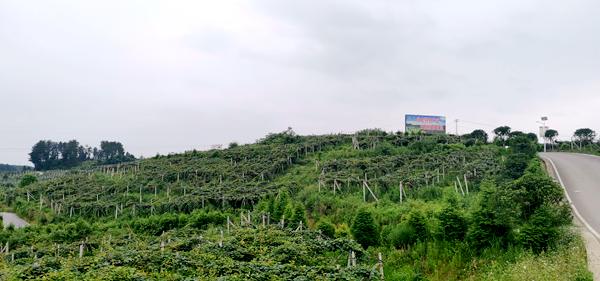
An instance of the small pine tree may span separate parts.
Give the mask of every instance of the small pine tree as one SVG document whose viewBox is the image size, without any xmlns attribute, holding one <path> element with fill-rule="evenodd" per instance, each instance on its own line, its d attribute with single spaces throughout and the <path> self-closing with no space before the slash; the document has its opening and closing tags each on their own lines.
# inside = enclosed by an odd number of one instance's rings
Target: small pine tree
<svg viewBox="0 0 600 281">
<path fill-rule="evenodd" d="M 355 217 L 351 228 L 351 232 L 357 242 L 362 245 L 365 249 L 371 246 L 377 246 L 379 243 L 379 231 L 377 226 L 370 212 L 366 210 L 360 210 Z"/>
<path fill-rule="evenodd" d="M 276 200 L 273 213 L 272 214 L 272 218 L 275 220 L 280 220 L 285 213 L 286 213 L 286 209 L 288 204 L 288 194 L 285 192 L 280 192 L 277 199 Z M 289 219 L 289 216 L 285 216 L 288 217 Z"/>
<path fill-rule="evenodd" d="M 302 223 L 303 224 L 305 228 L 307 223 L 306 216 L 306 212 L 304 206 L 301 204 L 296 204 L 296 205 L 290 218 L 289 225 L 292 228 L 297 228 L 301 221 Z"/>
</svg>

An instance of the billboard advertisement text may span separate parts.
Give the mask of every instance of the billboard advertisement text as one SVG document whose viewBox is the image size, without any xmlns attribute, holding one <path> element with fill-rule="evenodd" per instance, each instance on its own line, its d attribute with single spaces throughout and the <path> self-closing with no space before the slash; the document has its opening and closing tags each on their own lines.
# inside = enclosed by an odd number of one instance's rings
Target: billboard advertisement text
<svg viewBox="0 0 600 281">
<path fill-rule="evenodd" d="M 446 118 L 443 116 L 438 116 L 416 115 L 405 115 L 405 124 L 406 132 L 420 132 L 432 134 L 444 134 L 446 131 Z"/>
</svg>

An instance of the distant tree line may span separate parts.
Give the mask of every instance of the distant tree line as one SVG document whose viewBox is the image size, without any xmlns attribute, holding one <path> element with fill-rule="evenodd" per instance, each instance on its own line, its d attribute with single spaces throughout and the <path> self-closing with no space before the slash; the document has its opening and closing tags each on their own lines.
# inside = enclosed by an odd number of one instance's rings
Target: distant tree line
<svg viewBox="0 0 600 281">
<path fill-rule="evenodd" d="M 41 170 L 64 169 L 72 168 L 78 166 L 87 161 L 95 161 L 99 164 L 114 164 L 136 160 L 134 156 L 126 151 L 120 142 L 112 141 L 101 141 L 100 148 L 80 145 L 77 140 L 73 140 L 66 142 L 57 142 L 49 140 L 41 140 L 32 147 L 29 160 L 34 164 L 35 170 Z"/>
<path fill-rule="evenodd" d="M 27 166 L 12 165 L 6 164 L 5 164 L 0 164 L 0 172 L 19 172 L 31 170 L 34 168 Z"/>
</svg>

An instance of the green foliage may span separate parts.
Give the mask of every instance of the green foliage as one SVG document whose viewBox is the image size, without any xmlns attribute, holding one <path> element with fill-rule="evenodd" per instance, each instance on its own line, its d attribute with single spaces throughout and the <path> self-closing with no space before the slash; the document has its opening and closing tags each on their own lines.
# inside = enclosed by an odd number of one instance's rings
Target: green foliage
<svg viewBox="0 0 600 281">
<path fill-rule="evenodd" d="M 502 126 L 493 130 L 493 132 L 495 135 L 495 140 L 504 146 L 506 145 L 506 140 L 508 139 L 511 132 L 511 128 L 507 126 Z"/>
<path fill-rule="evenodd" d="M 528 166 L 531 158 L 527 154 L 523 153 L 513 153 L 508 155 L 505 163 L 504 164 L 504 174 L 507 178 L 514 179 L 521 177 Z"/>
<path fill-rule="evenodd" d="M 212 225 L 212 226 L 223 225 L 226 221 L 226 216 L 222 212 L 214 211 L 207 212 L 202 210 L 197 210 L 188 216 L 187 221 L 190 226 L 200 229 L 204 229 Z M 185 219 L 179 219 L 183 221 L 182 222 L 187 220 Z"/>
<path fill-rule="evenodd" d="M 595 131 L 588 128 L 580 128 L 575 131 L 573 136 L 575 137 L 577 141 L 581 142 L 584 145 L 591 143 L 595 139 L 596 135 Z"/>
<path fill-rule="evenodd" d="M 323 236 L 330 238 L 334 238 L 335 236 L 335 227 L 331 222 L 327 221 L 320 221 L 317 225 L 317 230 L 319 230 Z"/>
<path fill-rule="evenodd" d="M 307 224 L 306 215 L 306 211 L 303 205 L 298 203 L 296 203 L 294 209 L 293 208 L 293 213 L 290 218 L 289 223 L 290 228 L 294 228 L 298 227 L 301 222 L 305 228 Z"/>
<path fill-rule="evenodd" d="M 136 232 L 141 233 L 152 235 L 159 235 L 164 232 L 173 229 L 185 226 L 188 223 L 187 216 L 183 215 L 169 214 L 165 214 L 163 215 L 159 215 L 151 216 L 146 218 L 134 220 L 131 226 Z M 198 226 L 199 220 L 195 220 L 192 223 Z M 194 218 L 198 219 L 199 215 Z"/>
<path fill-rule="evenodd" d="M 559 237 L 559 227 L 564 224 L 564 218 L 561 218 L 561 214 L 557 214 L 553 208 L 549 206 L 543 206 L 535 210 L 535 212 L 523 227 L 520 234 L 519 239 L 525 248 L 531 248 L 535 253 L 539 253 L 545 251 L 557 241 Z"/>
<path fill-rule="evenodd" d="M 24 187 L 28 186 L 38 181 L 37 177 L 35 175 L 31 174 L 27 174 L 23 176 L 19 182 L 19 187 L 23 188 Z"/>
<path fill-rule="evenodd" d="M 510 146 L 510 149 L 513 154 L 524 154 L 531 158 L 534 156 L 537 151 L 537 145 L 534 143 L 538 140 L 533 140 L 526 135 L 522 134 L 517 134 L 511 137 L 508 141 L 508 145 Z"/>
<path fill-rule="evenodd" d="M 557 131 L 553 129 L 549 129 L 545 131 L 544 136 L 544 137 L 552 142 L 553 142 L 555 138 L 559 135 L 558 131 Z"/>
<path fill-rule="evenodd" d="M 417 240 L 422 242 L 427 240 L 429 237 L 429 230 L 428 230 L 425 216 L 417 209 L 415 210 L 414 210 L 409 214 L 409 218 L 407 222 L 408 226 L 412 228 L 414 231 Z"/>
<path fill-rule="evenodd" d="M 277 221 L 281 220 L 285 213 L 288 206 L 288 197 L 289 197 L 288 193 L 284 191 L 285 192 L 280 192 L 277 198 L 276 203 L 273 204 L 274 208 L 272 212 L 272 218 Z M 288 218 L 290 217 L 288 214 Z"/>
<path fill-rule="evenodd" d="M 519 213 L 518 209 L 514 208 L 513 199 L 513 195 L 507 189 L 500 189 L 492 183 L 488 182 L 482 185 L 481 189 L 478 207 L 472 214 L 471 221 L 468 233 L 468 240 L 477 250 L 481 250 L 487 247 L 498 246 L 506 247 L 513 239 L 511 232 L 512 228 Z"/>
<path fill-rule="evenodd" d="M 486 144 L 488 141 L 488 135 L 484 130 L 478 129 L 465 136 L 467 140 L 473 140 L 474 142 L 474 144 Z"/>
<path fill-rule="evenodd" d="M 351 229 L 352 234 L 355 239 L 363 248 L 367 248 L 371 246 L 377 246 L 379 243 L 379 234 L 378 227 L 373 219 L 372 215 L 369 211 L 362 209 L 364 210 L 359 210 L 354 219 Z"/>
<path fill-rule="evenodd" d="M 564 245 L 571 245 L 564 231 L 570 223 L 569 209 L 550 184 L 538 160 L 531 160 L 536 146 L 531 137 L 523 133 L 506 134 L 509 150 L 481 143 L 468 147 L 455 136 L 408 135 L 367 129 L 353 135 L 297 136 L 291 129 L 279 134 L 272 134 L 257 143 L 203 152 L 197 151 L 160 156 L 131 163 L 99 168 L 92 166 L 66 172 L 24 187 L 7 187 L 1 194 L 6 205 L 28 218 L 37 218 L 32 228 L 0 231 L 0 243 L 9 242 L 16 262 L 0 263 L 0 279 L 39 279 L 96 280 L 371 280 L 379 276 L 372 266 L 377 263 L 377 253 L 382 252 L 387 280 L 486 280 L 482 276 L 500 266 L 507 272 L 522 261 L 544 259 L 543 255 L 553 256 Z M 457 178 L 468 177 L 470 194 L 464 196 L 452 186 Z M 346 268 L 347 257 L 350 250 L 356 253 L 358 266 Z M 84 257 L 80 260 L 77 255 L 81 241 L 85 243 Z M 579 273 L 560 276 L 587 276 L 584 266 L 577 269 Z M 363 184 L 366 180 L 375 197 L 368 190 L 363 200 Z M 517 278 L 512 280 L 549 280 L 542 278 Z M 399 183 L 403 183 L 404 191 L 401 204 Z M 285 215 L 285 228 L 278 225 Z M 229 216 L 234 225 L 225 225 Z M 304 226 L 301 232 L 297 227 L 301 221 Z M 35 200 L 27 200 L 28 192 Z"/>
<path fill-rule="evenodd" d="M 120 142 L 108 141 L 102 141 L 100 149 L 80 145 L 77 140 L 73 140 L 66 142 L 56 142 L 49 140 L 41 140 L 35 144 L 29 154 L 30 160 L 34 165 L 36 170 L 67 169 L 75 167 L 89 160 L 96 160 L 101 164 L 116 164 L 135 160 L 134 156 L 126 152 Z"/>
<path fill-rule="evenodd" d="M 414 228 L 406 223 L 402 223 L 392 228 L 386 238 L 386 242 L 392 246 L 397 249 L 405 249 L 413 245 L 419 241 L 419 237 L 416 232 L 415 228 Z"/>
<path fill-rule="evenodd" d="M 468 230 L 468 221 L 455 205 L 449 205 L 442 210 L 439 214 L 438 217 L 440 224 L 440 234 L 441 239 L 449 241 L 463 240 Z"/>
<path fill-rule="evenodd" d="M 514 193 L 514 198 L 520 209 L 522 218 L 526 220 L 539 208 L 543 205 L 554 205 L 556 206 L 562 204 L 564 199 L 562 188 L 555 182 L 547 176 L 528 173 L 508 186 Z"/>
</svg>

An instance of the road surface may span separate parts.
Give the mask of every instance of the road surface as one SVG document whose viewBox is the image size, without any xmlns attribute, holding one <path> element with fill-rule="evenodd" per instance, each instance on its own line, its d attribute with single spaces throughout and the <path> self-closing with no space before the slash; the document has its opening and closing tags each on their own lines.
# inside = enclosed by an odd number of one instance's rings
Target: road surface
<svg viewBox="0 0 600 281">
<path fill-rule="evenodd" d="M 591 155 L 571 153 L 540 153 L 540 156 L 549 163 L 549 167 L 553 172 L 555 177 L 566 190 L 567 197 L 577 218 L 578 224 L 583 226 L 581 233 L 586 246 L 588 261 L 588 267 L 594 276 L 594 280 L 600 280 L 600 181 L 600 157 Z"/>
<path fill-rule="evenodd" d="M 0 212 L 0 216 L 1 215 L 3 220 L 3 224 L 5 228 L 12 224 L 16 228 L 20 228 L 28 226 L 29 224 L 15 214 L 14 213 Z"/>
</svg>

